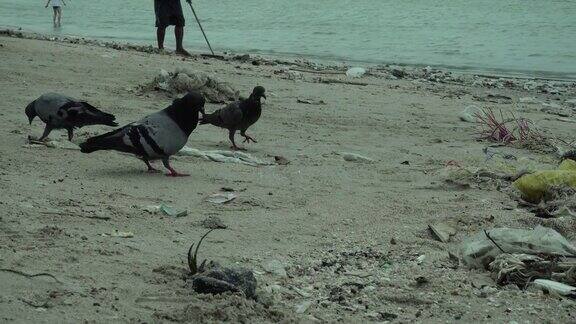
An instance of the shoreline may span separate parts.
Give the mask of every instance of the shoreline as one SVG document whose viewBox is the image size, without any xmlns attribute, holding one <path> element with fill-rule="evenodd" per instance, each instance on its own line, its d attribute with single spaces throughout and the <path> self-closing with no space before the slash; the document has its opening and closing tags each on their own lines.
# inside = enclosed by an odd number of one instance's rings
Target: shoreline
<svg viewBox="0 0 576 324">
<path fill-rule="evenodd" d="M 313 55 L 303 55 L 295 53 L 262 53 L 250 51 L 246 52 L 236 52 L 232 50 L 224 50 L 222 56 L 227 61 L 247 55 L 253 56 L 262 62 L 278 62 L 317 68 L 320 71 L 328 69 L 339 69 L 344 70 L 350 67 L 361 66 L 368 70 L 384 70 L 388 68 L 404 69 L 408 71 L 418 70 L 427 68 L 440 71 L 477 77 L 544 81 L 567 82 L 576 82 L 576 73 L 566 73 L 562 76 L 556 72 L 542 71 L 509 70 L 505 69 L 451 66 L 401 63 L 390 62 L 382 63 L 367 61 L 318 57 Z M 104 38 L 95 38 L 67 35 L 58 35 L 24 30 L 23 28 L 0 28 L 0 35 L 30 39 L 100 46 L 121 50 L 133 50 L 146 53 L 165 54 L 172 54 L 158 50 L 152 45 L 146 45 L 120 39 L 116 41 Z M 193 56 L 208 56 L 194 51 Z"/>
</svg>

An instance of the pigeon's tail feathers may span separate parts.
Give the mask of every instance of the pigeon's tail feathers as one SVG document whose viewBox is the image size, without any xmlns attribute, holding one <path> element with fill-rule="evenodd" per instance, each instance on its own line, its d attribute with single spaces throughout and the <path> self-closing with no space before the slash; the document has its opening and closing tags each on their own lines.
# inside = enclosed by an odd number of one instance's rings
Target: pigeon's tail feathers
<svg viewBox="0 0 576 324">
<path fill-rule="evenodd" d="M 102 114 L 99 118 L 99 123 L 102 125 L 112 126 L 115 127 L 119 125 L 117 124 L 119 123 L 115 122 L 115 116 L 111 114 L 107 113 L 102 113 Z"/>
<path fill-rule="evenodd" d="M 29 103 L 25 109 L 25 114 L 27 115 L 29 122 L 29 124 L 31 124 L 33 120 L 37 115 L 35 108 L 35 106 L 36 100 L 35 100 L 30 103 Z"/>
<path fill-rule="evenodd" d="M 119 126 L 115 121 L 115 116 L 111 114 L 104 112 L 85 102 L 71 102 L 67 104 L 71 107 L 67 107 L 69 116 L 71 122 L 79 126 L 96 125 Z"/>
<path fill-rule="evenodd" d="M 90 153 L 101 150 L 121 150 L 122 147 L 125 146 L 122 139 L 122 133 L 123 129 L 121 127 L 120 129 L 97 136 L 89 138 L 84 142 L 79 145 L 81 152 L 86 153 Z"/>
<path fill-rule="evenodd" d="M 104 112 L 87 103 L 88 102 L 82 102 L 83 106 L 92 114 L 94 115 L 96 120 L 98 120 L 99 123 L 103 125 L 114 126 L 118 126 L 118 125 L 115 121 L 116 117 L 112 114 Z"/>
<path fill-rule="evenodd" d="M 201 120 L 199 122 L 201 125 L 206 124 L 211 124 L 216 126 L 220 126 L 222 123 L 220 116 L 216 113 L 211 113 L 213 114 L 205 114 Z"/>
</svg>

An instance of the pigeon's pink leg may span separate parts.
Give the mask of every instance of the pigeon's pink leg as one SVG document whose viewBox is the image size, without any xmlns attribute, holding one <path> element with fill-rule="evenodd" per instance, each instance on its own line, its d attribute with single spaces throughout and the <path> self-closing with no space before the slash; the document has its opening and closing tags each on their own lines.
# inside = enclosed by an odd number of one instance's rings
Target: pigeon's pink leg
<svg viewBox="0 0 576 324">
<path fill-rule="evenodd" d="M 247 143 L 245 142 L 250 143 L 251 140 L 253 143 L 257 143 L 257 142 L 254 138 L 250 136 L 245 133 L 246 130 L 241 130 L 240 135 L 244 137 L 245 138 L 243 142 L 245 143 Z"/>
<path fill-rule="evenodd" d="M 46 125 L 44 131 L 42 135 L 38 140 L 39 141 L 43 141 L 47 138 L 50 133 L 52 129 L 52 127 L 47 124 Z"/>
<path fill-rule="evenodd" d="M 234 150 L 244 151 L 246 149 L 237 146 L 234 139 L 235 134 L 236 130 L 229 130 L 229 138 L 232 143 L 232 145 L 231 149 Z"/>
<path fill-rule="evenodd" d="M 150 164 L 150 163 L 147 159 L 143 159 L 143 160 L 146 164 L 148 168 L 147 172 L 150 173 L 157 173 L 161 171 L 156 169 Z"/>
<path fill-rule="evenodd" d="M 162 160 L 164 165 L 170 172 L 171 173 L 166 174 L 166 176 L 175 177 L 180 177 L 191 176 L 188 174 L 179 173 L 170 166 L 168 158 L 166 158 Z"/>
</svg>

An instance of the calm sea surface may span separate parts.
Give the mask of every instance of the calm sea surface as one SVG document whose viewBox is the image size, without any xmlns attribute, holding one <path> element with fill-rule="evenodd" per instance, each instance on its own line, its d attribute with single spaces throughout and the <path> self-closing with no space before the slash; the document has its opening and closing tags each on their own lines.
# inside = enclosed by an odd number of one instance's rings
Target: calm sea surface
<svg viewBox="0 0 576 324">
<path fill-rule="evenodd" d="M 197 0 L 194 4 L 214 50 L 284 55 L 302 55 L 314 59 L 363 63 L 388 63 L 432 65 L 463 69 L 509 72 L 522 72 L 529 75 L 541 75 L 576 79 L 576 0 L 284 0 Z M 44 8 L 45 0 L 0 0 L 0 26 L 17 27 L 36 32 L 155 44 L 153 0 L 69 0 L 63 10 L 63 27 L 55 31 L 51 23 L 52 10 Z M 185 41 L 187 47 L 194 51 L 205 50 L 205 44 L 189 7 L 182 1 L 187 23 Z M 171 30 L 166 40 L 169 46 L 174 46 Z"/>
</svg>

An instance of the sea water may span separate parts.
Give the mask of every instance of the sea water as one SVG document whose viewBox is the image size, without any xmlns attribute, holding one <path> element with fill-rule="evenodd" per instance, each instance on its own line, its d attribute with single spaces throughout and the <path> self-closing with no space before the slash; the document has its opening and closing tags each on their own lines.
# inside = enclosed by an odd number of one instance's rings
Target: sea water
<svg viewBox="0 0 576 324">
<path fill-rule="evenodd" d="M 296 55 L 325 60 L 351 62 L 358 64 L 412 64 L 487 71 L 524 73 L 530 75 L 576 78 L 576 0 L 312 0 L 196 0 L 193 4 L 210 41 L 216 51 L 230 50 L 235 52 L 280 55 Z M 45 0 L 0 0 L 0 26 L 15 27 L 48 34 L 71 35 L 102 39 L 155 44 L 153 0 L 67 0 L 67 6 L 63 8 L 63 26 L 54 30 L 52 26 L 52 8 L 44 8 Z M 207 51 L 204 39 L 187 3 L 182 1 L 186 22 L 185 46 L 194 51 Z M 167 45 L 174 47 L 172 31 L 168 30 Z"/>
</svg>

